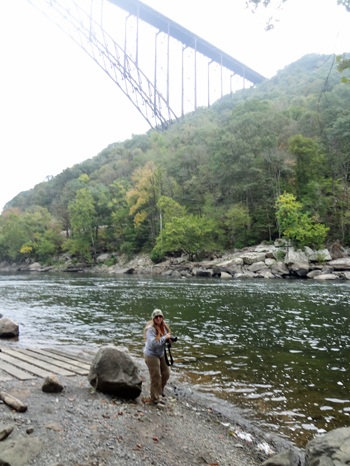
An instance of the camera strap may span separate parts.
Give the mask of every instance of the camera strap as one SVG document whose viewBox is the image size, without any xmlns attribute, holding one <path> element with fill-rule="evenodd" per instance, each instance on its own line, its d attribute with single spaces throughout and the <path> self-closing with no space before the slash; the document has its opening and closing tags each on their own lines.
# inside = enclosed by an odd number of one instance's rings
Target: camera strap
<svg viewBox="0 0 350 466">
<path fill-rule="evenodd" d="M 173 358 L 170 350 L 171 346 L 168 342 L 165 346 L 164 351 L 165 361 L 168 366 L 172 366 L 173 364 Z M 169 354 L 169 358 L 168 360 L 167 352 L 167 348 L 168 348 Z M 169 363 L 169 359 L 171 360 L 170 361 L 170 363 Z"/>
</svg>

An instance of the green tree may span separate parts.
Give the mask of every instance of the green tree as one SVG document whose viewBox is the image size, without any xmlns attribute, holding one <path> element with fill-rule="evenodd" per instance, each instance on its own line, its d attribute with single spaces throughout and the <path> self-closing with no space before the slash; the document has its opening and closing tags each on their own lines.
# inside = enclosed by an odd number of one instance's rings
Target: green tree
<svg viewBox="0 0 350 466">
<path fill-rule="evenodd" d="M 69 207 L 69 211 L 71 220 L 72 234 L 72 239 L 67 240 L 64 247 L 72 255 L 77 255 L 91 262 L 91 249 L 93 253 L 96 260 L 96 253 L 94 237 L 94 222 L 96 213 L 95 208 L 95 203 L 91 192 L 85 188 L 78 190 L 75 200 Z"/>
<path fill-rule="evenodd" d="M 212 239 L 214 225 L 212 221 L 204 217 L 199 217 L 192 214 L 181 218 L 174 217 L 171 222 L 167 223 L 161 233 L 158 237 L 155 249 L 160 251 L 173 253 L 180 251 L 188 255 L 193 258 L 195 256 L 206 250 L 209 250 L 215 246 Z"/>
<path fill-rule="evenodd" d="M 282 235 L 293 242 L 296 246 L 303 247 L 307 246 L 314 247 L 318 249 L 323 245 L 329 228 L 322 224 L 313 222 L 312 218 L 306 213 L 301 213 L 302 204 L 296 201 L 296 198 L 291 194 L 285 193 L 279 197 L 276 203 L 277 211 L 276 216 Z"/>
<path fill-rule="evenodd" d="M 224 222 L 229 231 L 231 239 L 231 244 L 238 248 L 243 247 L 247 244 L 248 232 L 250 228 L 251 224 L 251 218 L 247 206 L 240 204 L 236 204 L 231 206 L 225 215 L 228 219 Z"/>
</svg>

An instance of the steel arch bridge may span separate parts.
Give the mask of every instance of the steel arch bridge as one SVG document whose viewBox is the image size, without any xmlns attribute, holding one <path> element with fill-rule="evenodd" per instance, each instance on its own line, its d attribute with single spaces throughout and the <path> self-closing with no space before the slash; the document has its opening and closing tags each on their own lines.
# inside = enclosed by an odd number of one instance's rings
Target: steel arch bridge
<svg viewBox="0 0 350 466">
<path fill-rule="evenodd" d="M 207 105 L 210 106 L 214 85 L 219 85 L 221 98 L 224 94 L 224 82 L 229 81 L 230 90 L 232 94 L 232 78 L 239 76 L 243 81 L 243 87 L 247 81 L 254 85 L 261 83 L 265 78 L 250 68 L 185 28 L 138 0 L 27 0 L 36 8 L 52 21 L 87 53 L 108 75 L 136 107 L 152 128 L 162 130 L 185 113 L 185 89 L 187 82 L 191 80 L 192 112 L 197 110 L 199 95 L 207 94 Z M 142 50 L 140 37 L 142 26 L 145 22 L 148 27 L 147 37 L 148 45 L 152 34 L 154 39 L 153 56 L 150 61 L 149 45 L 145 54 Z M 181 78 L 174 80 L 180 89 L 174 92 L 174 86 L 170 86 L 172 55 L 177 55 L 173 67 L 181 68 Z M 205 78 L 198 71 L 199 56 L 206 61 L 207 72 Z M 123 23 L 123 35 L 120 34 L 120 20 L 112 19 L 111 10 L 105 11 L 109 8 L 113 8 Z M 213 65 L 217 68 L 216 82 L 211 78 Z M 173 107 L 173 94 L 177 103 L 181 102 L 181 109 Z M 175 43 L 180 47 L 180 53 L 173 53 Z M 186 52 L 191 62 L 190 67 L 186 66 Z M 146 65 L 141 65 L 142 56 L 146 56 Z M 109 21 L 110 31 L 106 26 Z"/>
</svg>

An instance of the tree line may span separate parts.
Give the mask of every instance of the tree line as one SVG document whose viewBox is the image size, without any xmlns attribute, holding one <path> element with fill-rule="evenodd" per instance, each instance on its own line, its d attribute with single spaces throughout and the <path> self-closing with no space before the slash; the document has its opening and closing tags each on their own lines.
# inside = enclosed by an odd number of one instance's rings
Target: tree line
<svg viewBox="0 0 350 466">
<path fill-rule="evenodd" d="M 278 73 L 275 77 L 254 88 L 239 91 L 216 102 L 210 109 L 202 108 L 172 126 L 165 132 L 150 131 L 146 134 L 134 136 L 129 140 L 112 144 L 95 157 L 65 170 L 55 177 L 49 178 L 29 191 L 21 193 L 6 205 L 0 219 L 0 259 L 8 261 L 35 260 L 52 264 L 63 251 L 79 260 L 94 262 L 100 252 L 115 251 L 129 255 L 141 251 L 149 253 L 155 262 L 162 261 L 167 254 L 185 253 L 197 258 L 210 251 L 240 248 L 284 236 L 299 246 L 319 247 L 336 239 L 350 245 L 349 174 L 350 150 L 350 88 L 335 69 L 330 71 L 329 56 L 307 55 Z"/>
</svg>

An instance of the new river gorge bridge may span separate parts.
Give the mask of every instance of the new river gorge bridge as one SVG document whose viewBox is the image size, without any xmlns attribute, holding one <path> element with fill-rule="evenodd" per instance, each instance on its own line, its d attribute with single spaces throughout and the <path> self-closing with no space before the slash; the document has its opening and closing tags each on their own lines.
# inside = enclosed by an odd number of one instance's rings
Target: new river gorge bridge
<svg viewBox="0 0 350 466">
<path fill-rule="evenodd" d="M 265 78 L 255 71 L 169 18 L 138 0 L 27 0 L 36 8 L 52 21 L 87 53 L 107 74 L 124 93 L 144 117 L 152 128 L 160 130 L 166 129 L 170 123 L 177 120 L 186 113 L 197 110 L 199 105 L 209 105 L 225 94 L 233 92 L 233 88 L 255 85 L 261 83 Z"/>
</svg>

